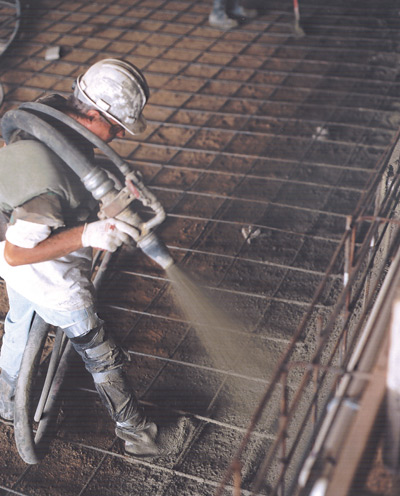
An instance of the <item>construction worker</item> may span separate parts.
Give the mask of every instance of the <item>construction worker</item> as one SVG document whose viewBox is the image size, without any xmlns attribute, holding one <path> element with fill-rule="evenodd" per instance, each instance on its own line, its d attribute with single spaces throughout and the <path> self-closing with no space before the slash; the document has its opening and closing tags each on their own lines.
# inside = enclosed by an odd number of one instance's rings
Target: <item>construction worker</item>
<svg viewBox="0 0 400 496">
<path fill-rule="evenodd" d="M 125 453 L 136 456 L 161 456 L 170 452 L 165 432 L 161 433 L 156 424 L 148 420 L 138 405 L 138 401 L 123 371 L 125 355 L 112 338 L 97 313 L 94 291 L 90 279 L 91 260 L 93 248 L 114 251 L 124 242 L 129 242 L 135 233 L 132 226 L 115 219 L 99 220 L 92 213 L 95 202 L 80 180 L 62 160 L 44 144 L 18 129 L 13 134 L 8 145 L 0 149 L 0 168 L 2 179 L 0 187 L 0 209 L 8 220 L 5 240 L 0 243 L 0 276 L 6 281 L 9 303 L 0 357 L 0 416 L 8 420 L 14 420 L 14 393 L 23 354 L 33 316 L 37 313 L 46 323 L 62 328 L 93 377 L 95 386 L 103 403 L 116 423 L 116 435 L 125 441 Z M 40 99 L 40 103 L 47 104 L 71 117 L 104 141 L 109 142 L 116 137 L 121 138 L 128 132 L 134 135 L 143 132 L 147 125 L 142 113 L 149 96 L 148 85 L 142 73 L 133 65 L 118 59 L 104 59 L 94 64 L 76 80 L 73 94 L 67 99 L 55 94 Z M 176 439 L 183 437 L 184 418 L 167 431 Z M 94 157 L 93 146 L 83 138 L 77 144 L 75 136 L 75 143 L 89 157 Z"/>
<path fill-rule="evenodd" d="M 209 24 L 214 27 L 224 30 L 228 30 L 237 27 L 240 19 L 246 19 L 255 18 L 257 15 L 257 10 L 245 8 L 239 5 L 239 0 L 213 0 L 213 6 L 209 16 Z"/>
</svg>

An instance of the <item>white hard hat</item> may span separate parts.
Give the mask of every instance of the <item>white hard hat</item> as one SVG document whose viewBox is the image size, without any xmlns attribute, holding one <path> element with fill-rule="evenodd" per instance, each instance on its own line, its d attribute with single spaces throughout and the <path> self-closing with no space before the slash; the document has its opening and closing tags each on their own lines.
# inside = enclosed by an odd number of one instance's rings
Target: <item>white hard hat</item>
<svg viewBox="0 0 400 496">
<path fill-rule="evenodd" d="M 85 103 L 91 105 L 110 118 L 114 120 L 132 134 L 139 134 L 145 130 L 147 126 L 146 120 L 141 113 L 149 97 L 149 89 L 146 81 L 140 70 L 132 64 L 116 59 L 104 59 L 94 64 L 83 74 L 78 76 L 74 89 L 74 96 Z"/>
</svg>

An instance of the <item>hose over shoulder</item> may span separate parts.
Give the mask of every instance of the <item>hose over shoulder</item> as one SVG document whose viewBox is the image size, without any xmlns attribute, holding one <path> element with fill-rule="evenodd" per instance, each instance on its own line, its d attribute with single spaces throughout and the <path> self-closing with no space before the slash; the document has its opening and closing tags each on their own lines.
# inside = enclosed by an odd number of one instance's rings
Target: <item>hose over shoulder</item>
<svg viewBox="0 0 400 496">
<path fill-rule="evenodd" d="M 91 189 L 88 188 L 97 200 L 114 189 L 114 183 L 110 180 L 105 172 L 94 164 L 71 140 L 67 140 L 61 131 L 42 118 L 26 110 L 17 109 L 6 112 L 3 117 L 1 123 L 3 137 L 8 145 L 14 131 L 19 130 L 25 131 L 43 143 L 55 153 L 78 175 L 85 185 L 85 178 L 90 178 Z M 100 188 L 100 192 L 96 192 L 96 188 Z M 94 182 L 92 177 L 96 177 Z"/>
</svg>

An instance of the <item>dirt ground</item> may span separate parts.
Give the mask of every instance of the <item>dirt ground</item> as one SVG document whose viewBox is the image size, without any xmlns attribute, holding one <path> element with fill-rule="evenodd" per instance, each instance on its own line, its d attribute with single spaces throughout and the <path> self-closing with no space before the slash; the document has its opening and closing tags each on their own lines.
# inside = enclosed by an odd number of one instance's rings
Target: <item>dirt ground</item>
<svg viewBox="0 0 400 496">
<path fill-rule="evenodd" d="M 125 457 L 111 421 L 97 396 L 91 379 L 78 361 L 72 367 L 61 410 L 57 432 L 45 458 L 37 466 L 24 464 L 16 450 L 12 425 L 0 421 L 0 494 L 28 496 L 211 496 L 216 494 L 279 360 L 292 339 L 344 231 L 346 218 L 356 207 L 383 154 L 399 127 L 400 10 L 394 0 L 299 1 L 305 37 L 295 37 L 292 2 L 248 0 L 247 5 L 260 8 L 258 16 L 227 32 L 208 26 L 211 1 L 159 0 L 72 1 L 40 0 L 24 8 L 19 36 L 1 58 L 0 79 L 5 95 L 0 115 L 47 92 L 69 93 L 74 79 L 94 61 L 107 57 L 127 58 L 143 70 L 152 92 L 144 113 L 149 125 L 144 135 L 116 140 L 112 147 L 138 171 L 166 209 L 168 217 L 157 232 L 181 267 L 207 292 L 211 308 L 217 308 L 236 326 L 207 338 L 188 319 L 173 293 L 170 276 L 138 250 L 128 246 L 119 252 L 98 297 L 102 318 L 130 355 L 127 372 L 146 411 L 162 425 L 184 413 L 191 416 L 194 428 L 183 451 L 168 458 L 149 462 Z M 279 420 L 280 398 L 274 397 L 264 412 L 242 459 L 240 495 L 250 495 L 260 466 L 273 441 Z M 394 495 L 398 486 L 382 465 L 379 442 L 368 455 L 375 463 L 363 465 L 353 495 Z M 320 306 L 321 315 L 330 310 L 340 287 L 342 267 L 338 267 Z M 306 360 L 311 336 L 303 336 L 296 348 L 299 357 Z M 260 494 L 270 495 L 276 473 L 266 475 Z M 4 283 L 0 289 L 0 311 L 3 321 L 8 308 Z M 60 59 L 46 60 L 47 48 L 60 47 Z M 234 481 L 230 480 L 222 495 L 234 494 Z M 213 310 L 199 312 L 213 318 Z M 198 311 L 197 299 L 191 311 Z"/>
</svg>

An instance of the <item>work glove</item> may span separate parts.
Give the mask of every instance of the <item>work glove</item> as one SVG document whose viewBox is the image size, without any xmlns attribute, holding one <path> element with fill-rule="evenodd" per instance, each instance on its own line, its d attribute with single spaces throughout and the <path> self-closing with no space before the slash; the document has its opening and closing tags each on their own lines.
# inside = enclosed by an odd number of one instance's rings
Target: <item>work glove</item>
<svg viewBox="0 0 400 496">
<path fill-rule="evenodd" d="M 137 230 L 130 225 L 117 219 L 111 218 L 107 219 L 85 224 L 82 236 L 82 245 L 85 247 L 91 247 L 108 251 L 113 252 L 123 243 L 128 243 L 131 239 L 135 239 L 137 236 Z"/>
</svg>

